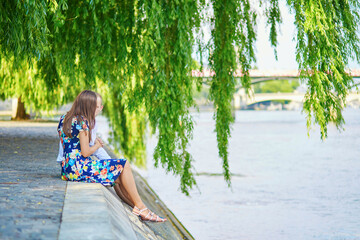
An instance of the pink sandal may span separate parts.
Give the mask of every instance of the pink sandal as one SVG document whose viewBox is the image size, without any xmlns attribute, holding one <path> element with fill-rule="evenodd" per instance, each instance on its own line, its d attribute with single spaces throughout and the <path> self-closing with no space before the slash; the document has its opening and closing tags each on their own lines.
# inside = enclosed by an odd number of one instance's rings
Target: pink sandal
<svg viewBox="0 0 360 240">
<path fill-rule="evenodd" d="M 168 219 L 160 217 L 151 211 L 147 208 L 146 207 L 140 210 L 139 208 L 135 206 L 133 209 L 132 213 L 140 218 L 140 220 L 144 221 L 159 222 L 164 222 Z M 146 216 L 144 216 L 145 214 L 146 213 L 142 214 L 142 213 L 147 210 L 148 212 Z"/>
</svg>

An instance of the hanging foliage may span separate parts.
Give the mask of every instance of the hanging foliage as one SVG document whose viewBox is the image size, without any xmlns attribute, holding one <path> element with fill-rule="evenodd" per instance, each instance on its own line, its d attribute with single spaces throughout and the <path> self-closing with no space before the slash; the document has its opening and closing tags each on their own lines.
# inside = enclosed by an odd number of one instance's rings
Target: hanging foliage
<svg viewBox="0 0 360 240">
<path fill-rule="evenodd" d="M 140 95 L 145 103 L 146 110 L 148 114 L 150 124 L 154 132 L 158 128 L 158 143 L 155 149 L 154 157 L 156 166 L 160 164 L 168 171 L 181 176 L 181 190 L 188 195 L 188 188 L 191 188 L 195 182 L 191 169 L 193 159 L 187 149 L 189 141 L 192 136 L 193 122 L 189 113 L 189 107 L 194 104 L 192 93 L 193 79 L 191 75 L 191 67 L 193 61 L 191 55 L 194 42 L 193 31 L 195 27 L 199 26 L 198 5 L 197 1 L 164 1 L 143 1 L 143 11 L 139 11 L 139 19 L 142 19 L 143 35 L 142 47 L 144 50 L 141 55 L 143 66 L 144 75 L 142 84 L 138 83 L 137 93 L 135 97 Z"/>
<path fill-rule="evenodd" d="M 214 17 L 212 20 L 214 27 L 212 31 L 213 43 L 211 47 L 212 53 L 210 57 L 211 66 L 215 73 L 211 83 L 210 97 L 214 102 L 216 110 L 214 117 L 216 121 L 216 129 L 219 154 L 223 161 L 223 168 L 225 180 L 230 184 L 230 175 L 228 159 L 228 143 L 231 131 L 230 124 L 233 122 L 231 100 L 232 101 L 236 83 L 234 74 L 237 69 L 239 64 L 243 74 L 241 81 L 242 85 L 248 90 L 251 82 L 249 75 L 249 71 L 251 67 L 251 63 L 255 60 L 254 48 L 255 32 L 254 28 L 255 26 L 256 14 L 251 9 L 249 1 L 234 0 L 225 2 L 220 0 L 213 1 Z"/>
<path fill-rule="evenodd" d="M 287 0 L 288 4 L 295 15 L 295 24 L 297 28 L 297 36 L 296 57 L 301 73 L 301 79 L 307 82 L 308 89 L 305 96 L 304 109 L 307 115 L 308 136 L 313 118 L 315 122 L 320 125 L 321 137 L 324 140 L 327 136 L 327 126 L 329 122 L 333 122 L 339 130 L 341 129 L 344 122 L 342 111 L 348 91 L 353 86 L 353 80 L 346 68 L 350 58 L 355 58 L 360 63 L 360 54 L 358 28 L 360 22 L 359 13 L 359 1 L 347 1 L 337 0 L 329 1 L 325 0 L 321 1 L 295 1 Z"/>
<path fill-rule="evenodd" d="M 191 76 L 194 65 L 192 55 L 196 44 L 202 60 L 208 51 L 210 67 L 215 73 L 210 82 L 210 98 L 214 103 L 219 156 L 223 161 L 224 178 L 230 184 L 228 149 L 232 121 L 231 103 L 237 82 L 233 75 L 238 68 L 242 71 L 241 83 L 249 94 L 250 84 L 249 70 L 256 59 L 254 51 L 257 19 L 254 2 L 249 0 L 208 1 L 164 0 L 155 1 L 147 0 L 82 0 L 59 0 L 19 1 L 5 0 L 0 3 L 0 70 L 1 98 L 19 97 L 27 106 L 37 110 L 49 110 L 71 101 L 82 89 L 93 89 L 103 95 L 104 111 L 112 129 L 113 145 L 127 157 L 140 165 L 145 165 L 145 134 L 147 125 L 159 138 L 154 154 L 155 165 L 164 167 L 167 171 L 180 176 L 180 187 L 182 192 L 189 195 L 189 189 L 196 183 L 193 174 L 191 154 L 187 150 L 192 137 L 193 121 L 188 109 L 194 105 L 192 88 L 202 82 Z M 360 59 L 358 30 L 359 20 L 359 2 L 354 0 L 313 1 L 287 0 L 287 4 L 295 16 L 297 46 L 296 51 L 301 77 L 308 85 L 304 108 L 308 116 L 308 129 L 313 119 L 320 126 L 322 138 L 326 138 L 328 122 L 334 122 L 339 129 L 345 122 L 341 114 L 348 90 L 353 80 L 345 70 L 350 58 Z M 270 29 L 269 41 L 276 51 L 278 26 L 282 22 L 278 0 L 266 0 L 259 3 Z M 209 42 L 205 42 L 202 26 L 211 26 L 211 38 Z"/>
</svg>

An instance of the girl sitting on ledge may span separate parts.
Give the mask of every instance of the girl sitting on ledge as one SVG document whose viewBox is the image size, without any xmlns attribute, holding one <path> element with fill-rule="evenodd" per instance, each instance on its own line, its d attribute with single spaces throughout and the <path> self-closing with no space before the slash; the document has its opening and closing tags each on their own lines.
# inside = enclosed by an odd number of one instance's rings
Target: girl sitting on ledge
<svg viewBox="0 0 360 240">
<path fill-rule="evenodd" d="M 63 180 L 93 183 L 100 183 L 105 186 L 114 186 L 116 192 L 120 198 L 133 207 L 132 213 L 138 216 L 143 221 L 163 222 L 167 219 L 158 216 L 147 208 L 142 201 L 138 193 L 133 176 L 130 164 L 126 159 L 111 159 L 103 149 L 103 143 L 100 139 L 96 138 L 93 145 L 90 147 L 90 141 L 96 133 L 95 129 L 95 116 L 101 112 L 102 108 L 101 96 L 93 91 L 85 90 L 80 93 L 75 100 L 70 111 L 61 117 L 58 127 L 58 131 L 62 148 L 60 148 L 60 156 L 62 149 L 61 164 L 61 174 Z M 93 160 L 89 157 L 100 149 L 102 149 L 101 154 L 99 160 Z M 103 159 L 104 155 L 108 159 Z"/>
</svg>

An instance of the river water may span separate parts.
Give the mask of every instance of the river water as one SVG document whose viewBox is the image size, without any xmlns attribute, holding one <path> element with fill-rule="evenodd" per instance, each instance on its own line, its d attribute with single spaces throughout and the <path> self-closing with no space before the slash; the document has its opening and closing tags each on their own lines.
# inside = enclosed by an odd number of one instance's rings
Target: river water
<svg viewBox="0 0 360 240">
<path fill-rule="evenodd" d="M 165 203 L 196 239 L 234 239 L 255 240 L 274 239 L 278 240 L 315 239 L 360 239 L 360 110 L 346 109 L 344 113 L 345 121 L 345 131 L 339 132 L 333 124 L 329 126 L 327 139 L 322 143 L 318 127 L 314 127 L 308 139 L 305 116 L 299 111 L 237 111 L 229 147 L 229 157 L 230 169 L 233 174 L 231 188 L 228 188 L 222 176 L 203 174 L 204 173 L 222 173 L 221 161 L 218 156 L 214 122 L 211 112 L 194 113 L 195 126 L 193 139 L 189 150 L 195 160 L 193 169 L 201 175 L 196 176 L 198 187 L 190 191 L 191 196 L 187 197 L 179 191 L 179 178 L 167 173 L 162 169 L 153 167 L 152 153 L 156 145 L 156 136 L 152 136 L 147 142 L 148 162 L 148 169 L 140 171 L 150 185 Z"/>
</svg>

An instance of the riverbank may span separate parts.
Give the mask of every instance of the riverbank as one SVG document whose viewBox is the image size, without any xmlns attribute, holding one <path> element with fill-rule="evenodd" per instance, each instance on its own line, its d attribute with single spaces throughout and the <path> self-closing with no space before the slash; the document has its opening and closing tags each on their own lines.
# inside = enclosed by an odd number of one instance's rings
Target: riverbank
<svg viewBox="0 0 360 240">
<path fill-rule="evenodd" d="M 58 139 L 56 130 L 57 122 L 18 121 L 14 122 L 0 121 L 0 202 L 0 239 L 69 239 L 71 235 L 64 235 L 64 230 L 73 230 L 74 238 L 90 239 L 100 235 L 105 239 L 116 239 L 123 234 L 129 239 L 192 239 L 191 235 L 153 191 L 142 177 L 134 170 L 134 175 L 140 195 L 150 209 L 169 219 L 166 223 L 161 224 L 142 222 L 131 214 L 131 208 L 121 201 L 116 195 L 112 188 L 106 188 L 101 185 L 60 181 L 60 169 L 55 159 L 58 151 Z M 128 228 L 121 228 L 118 224 L 128 222 Z M 97 231 L 91 231 L 91 226 L 98 226 Z M 99 211 L 99 203 L 102 203 L 103 211 Z M 75 227 L 74 223 L 83 223 L 74 230 Z M 99 226 L 110 226 L 108 230 Z M 114 153 L 110 151 L 110 155 L 115 158 Z M 89 201 L 95 204 L 91 207 Z M 113 232 L 109 235 L 109 229 Z M 85 235 L 79 235 L 82 231 Z M 84 218 L 88 220 L 84 223 Z M 83 219 L 78 221 L 73 219 Z"/>
</svg>

